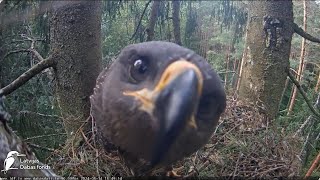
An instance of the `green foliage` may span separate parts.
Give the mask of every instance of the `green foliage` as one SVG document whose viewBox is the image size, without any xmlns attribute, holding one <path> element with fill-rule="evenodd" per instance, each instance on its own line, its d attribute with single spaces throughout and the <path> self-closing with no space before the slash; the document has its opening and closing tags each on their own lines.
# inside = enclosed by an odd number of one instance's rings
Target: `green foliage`
<svg viewBox="0 0 320 180">
<path fill-rule="evenodd" d="M 185 27 L 184 44 L 188 47 L 192 47 L 191 43 L 192 44 L 196 42 L 195 41 L 197 42 L 197 39 L 191 37 L 194 35 L 194 34 L 198 25 L 197 22 L 197 11 L 195 10 L 193 10 L 191 1 L 188 2 L 188 3 L 186 15 L 187 16 L 185 22 Z"/>
<path fill-rule="evenodd" d="M 295 103 L 292 115 L 288 116 L 287 111 L 288 104 L 292 94 L 293 84 L 290 82 L 284 94 L 280 108 L 279 118 L 274 122 L 279 123 L 279 127 L 286 127 L 286 132 L 296 132 L 308 118 L 312 114 L 304 99 L 299 92 L 297 97 Z M 305 60 L 305 68 L 302 77 L 301 85 L 308 95 L 308 99 L 313 103 L 315 103 L 318 94 L 314 92 L 314 90 L 318 76 L 319 70 L 318 63 L 319 65 L 319 45 L 315 43 L 311 43 L 307 41 Z M 301 137 L 307 142 L 301 153 L 302 159 L 305 167 L 302 173 L 305 174 L 311 163 L 316 156 L 320 149 L 319 139 L 320 131 L 319 119 L 314 122 L 308 123 L 302 131 Z M 316 5 L 314 1 L 307 1 L 308 11 L 307 32 L 314 35 L 318 33 L 317 27 L 314 26 L 320 21 L 320 14 L 313 11 L 319 8 L 319 5 Z M 297 70 L 300 62 L 301 44 L 302 39 L 299 35 L 294 35 L 292 40 L 290 65 L 293 69 Z M 295 22 L 302 27 L 303 21 L 303 2 L 294 1 L 294 8 Z"/>
<path fill-rule="evenodd" d="M 212 64 L 212 67 L 218 71 L 221 71 L 225 69 L 224 61 L 225 57 L 223 54 L 216 53 L 213 51 L 209 51 L 207 54 L 207 59 L 210 64 L 211 66 Z"/>
<path fill-rule="evenodd" d="M 312 113 L 311 112 L 305 101 L 299 91 L 296 99 L 292 115 L 288 116 L 287 113 L 288 104 L 292 94 L 293 84 L 290 82 L 287 89 L 285 90 L 284 95 L 280 108 L 279 118 L 274 122 L 279 123 L 279 127 L 286 127 L 286 132 L 296 132 Z M 319 65 L 319 45 L 315 43 L 311 43 L 307 41 L 306 54 L 304 58 L 305 62 L 305 68 L 302 77 L 301 85 L 308 95 L 308 99 L 313 103 L 315 103 L 317 95 L 314 90 L 318 76 L 319 70 L 318 63 Z M 303 130 L 301 135 L 303 139 L 310 138 L 305 148 L 304 157 L 305 168 L 309 167 L 311 162 L 319 151 L 320 147 L 319 143 L 317 142 L 316 138 L 320 133 L 320 125 L 319 121 L 317 122 L 309 123 Z M 313 11 L 319 9 L 319 5 L 316 5 L 314 1 L 306 1 L 308 8 L 307 32 L 314 35 L 318 33 L 317 27 L 314 26 L 319 22 L 320 18 L 320 14 Z M 301 44 L 302 38 L 295 34 L 292 40 L 291 53 L 290 64 L 291 68 L 297 70 L 300 62 Z M 294 1 L 294 10 L 295 22 L 302 27 L 303 23 L 303 2 Z M 304 173 L 307 171 L 304 169 Z"/>
<path fill-rule="evenodd" d="M 53 93 L 53 88 L 52 81 L 48 73 L 42 73 L 33 78 L 20 88 L 15 91 L 6 98 L 6 102 L 9 112 L 12 116 L 10 125 L 17 133 L 17 134 L 25 139 L 27 143 L 37 144 L 42 147 L 52 148 L 56 148 L 66 140 L 64 135 L 54 136 L 43 136 L 53 134 L 60 134 L 64 132 L 61 119 L 57 118 L 60 110 L 55 105 L 55 99 Z M 10 51 L 30 48 L 31 42 L 26 37 L 37 39 L 34 48 L 45 58 L 49 51 L 49 36 L 48 15 L 46 11 L 29 20 L 21 22 L 17 21 L 10 22 L 3 31 L 2 37 L 5 44 L 4 48 L 9 52 Z M 39 60 L 30 53 L 14 53 L 0 60 L 1 77 L 0 82 L 3 86 L 9 84 L 32 66 Z M 36 12 L 40 12 L 39 8 L 40 4 L 35 1 L 21 1 L 14 3 L 10 1 L 7 9 L 7 13 L 12 13 L 27 9 Z M 44 161 L 47 156 L 52 153 L 42 149 L 36 148 L 35 151 L 40 160 Z"/>
</svg>

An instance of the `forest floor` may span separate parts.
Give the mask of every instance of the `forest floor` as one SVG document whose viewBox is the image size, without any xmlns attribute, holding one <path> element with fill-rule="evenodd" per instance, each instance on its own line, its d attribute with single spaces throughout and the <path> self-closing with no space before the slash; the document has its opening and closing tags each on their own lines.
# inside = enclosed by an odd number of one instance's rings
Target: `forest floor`
<svg viewBox="0 0 320 180">
<path fill-rule="evenodd" d="M 234 177 L 250 177 L 257 178 L 280 177 L 301 177 L 302 161 L 301 147 L 303 143 L 300 137 L 289 133 L 282 127 L 277 127 L 276 123 L 270 122 L 254 105 L 236 100 L 228 96 L 227 107 L 218 124 L 210 141 L 202 148 L 191 156 L 177 163 L 173 166 L 178 174 L 184 177 L 198 176 L 201 177 L 219 177 L 223 176 Z M 76 148 L 71 147 L 69 153 L 61 151 L 57 151 L 53 157 L 52 164 L 61 176 L 66 176 L 72 175 L 81 176 L 132 176 L 132 172 L 125 166 L 117 151 L 107 153 L 101 148 L 95 145 L 94 138 L 89 138 L 82 132 L 78 134 L 83 136 L 86 142 Z"/>
</svg>

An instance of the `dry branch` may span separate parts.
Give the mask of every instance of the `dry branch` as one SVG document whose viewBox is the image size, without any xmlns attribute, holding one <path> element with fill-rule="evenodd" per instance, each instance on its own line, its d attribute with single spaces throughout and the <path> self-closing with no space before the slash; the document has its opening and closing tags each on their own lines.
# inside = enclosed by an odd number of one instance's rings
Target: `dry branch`
<svg viewBox="0 0 320 180">
<path fill-rule="evenodd" d="M 295 32 L 296 33 L 306 39 L 313 42 L 320 43 L 320 39 L 315 37 L 314 37 L 306 32 L 295 23 L 293 23 L 293 28 Z"/>
<path fill-rule="evenodd" d="M 27 138 L 24 139 L 24 141 L 28 141 L 34 139 L 42 138 L 47 137 L 57 136 L 66 135 L 66 133 L 59 133 L 57 134 L 52 134 L 40 135 Z"/>
<path fill-rule="evenodd" d="M 298 81 L 295 78 L 288 69 L 287 73 L 290 79 L 296 86 L 306 102 L 308 106 L 314 115 L 315 115 L 319 120 L 320 116 L 319 112 L 316 111 L 308 98 L 305 92 L 302 88 Z"/>
<path fill-rule="evenodd" d="M 31 43 L 31 44 L 29 49 L 25 49 L 15 50 L 9 52 L 5 55 L 3 59 L 4 59 L 8 56 L 12 54 L 23 52 L 29 52 L 34 54 L 38 59 L 40 61 L 44 60 L 42 56 L 35 50 L 35 43 L 38 41 L 43 41 L 43 39 L 32 38 L 27 36 L 28 35 L 22 34 L 20 36 L 25 39 L 21 40 L 15 40 L 12 42 L 21 42 L 30 41 Z"/>
<path fill-rule="evenodd" d="M 310 168 L 306 174 L 305 177 L 305 179 L 309 177 L 310 175 L 311 177 L 312 172 L 316 169 L 318 162 L 319 164 L 320 158 L 320 152 L 319 152 L 316 158 L 312 164 Z"/>
<path fill-rule="evenodd" d="M 301 133 L 307 124 L 309 124 L 310 121 L 312 120 L 312 121 L 314 120 L 314 116 L 310 115 L 306 120 L 296 132 L 294 135 L 295 136 L 299 135 L 299 133 Z M 318 93 L 318 96 L 316 101 L 314 105 L 314 108 L 319 110 L 320 108 L 320 93 Z"/>
<path fill-rule="evenodd" d="M 45 117 L 55 118 L 62 119 L 62 117 L 55 115 L 44 114 L 36 112 L 34 112 L 25 110 L 23 111 L 19 111 L 18 114 L 21 115 L 26 115 L 28 114 L 31 115 L 29 114 L 33 115 Z"/>
<path fill-rule="evenodd" d="M 18 39 L 14 39 L 10 42 L 13 43 L 20 43 L 28 41 L 32 42 L 33 41 L 29 39 L 21 39 L 23 40 Z M 45 39 L 37 38 L 32 40 L 35 41 L 35 42 L 38 41 L 45 41 Z"/>
<path fill-rule="evenodd" d="M 39 39 L 31 38 L 24 34 L 19 35 L 25 39 L 22 41 L 30 41 L 31 43 L 30 48 L 28 49 L 23 49 L 11 51 L 7 53 L 4 57 L 5 58 L 10 55 L 16 53 L 27 52 L 31 53 L 38 59 L 39 63 L 38 63 L 25 72 L 12 82 L 8 85 L 1 89 L 0 90 L 0 96 L 3 95 L 7 95 L 11 93 L 18 88 L 24 84 L 33 77 L 41 72 L 41 71 L 54 66 L 54 61 L 51 56 L 45 59 L 40 55 L 38 51 L 34 49 L 35 45 L 35 43 L 40 40 Z"/>
<path fill-rule="evenodd" d="M 23 52 L 28 52 L 29 53 L 33 51 L 30 49 L 21 49 L 19 50 L 14 50 L 7 53 L 6 54 L 3 58 L 4 59 L 10 55 Z"/>
<path fill-rule="evenodd" d="M 50 152 L 54 152 L 54 149 L 41 146 L 36 144 L 30 143 L 27 142 L 27 144 L 31 147 L 40 149 L 45 150 Z"/>
<path fill-rule="evenodd" d="M 54 66 L 54 61 L 50 57 L 46 59 L 41 61 L 25 72 L 12 82 L 8 85 L 1 89 L 0 90 L 0 96 L 3 95 L 7 95 L 11 93 L 18 88 L 24 84 L 33 77 L 38 74 L 43 70 Z"/>
<path fill-rule="evenodd" d="M 149 0 L 145 5 L 145 7 L 139 21 L 135 31 L 133 35 L 131 36 L 130 40 L 131 40 L 135 37 L 136 33 L 137 33 L 142 21 L 142 19 L 145 13 L 147 8 L 151 2 L 153 0 Z"/>
<path fill-rule="evenodd" d="M 183 178 L 187 178 L 192 177 L 198 174 L 199 171 L 201 171 L 205 169 L 210 165 L 210 161 L 208 160 L 204 162 L 198 169 L 194 169 L 186 175 L 184 176 L 183 177 Z"/>
<path fill-rule="evenodd" d="M 300 82 L 302 81 L 302 76 L 301 76 L 303 73 L 305 64 L 306 46 L 306 38 L 302 38 L 301 44 L 301 48 L 300 57 L 299 63 L 297 71 L 297 81 Z M 289 105 L 287 115 L 289 115 L 292 113 L 295 103 L 297 95 L 297 87 L 293 87 L 292 96 L 291 96 Z M 307 8 L 308 10 L 306 1 L 303 1 L 303 7 L 304 11 L 303 16 L 303 28 L 302 30 L 306 31 L 307 29 Z"/>
</svg>

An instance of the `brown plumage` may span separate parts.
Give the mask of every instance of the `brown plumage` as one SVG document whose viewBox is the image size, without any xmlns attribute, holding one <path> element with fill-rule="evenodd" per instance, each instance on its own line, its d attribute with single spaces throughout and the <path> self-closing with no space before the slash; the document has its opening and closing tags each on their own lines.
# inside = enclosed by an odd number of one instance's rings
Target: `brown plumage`
<svg viewBox="0 0 320 180">
<path fill-rule="evenodd" d="M 130 45 L 124 48 L 109 69 L 105 69 L 99 76 L 91 100 L 93 117 L 96 122 L 100 137 L 106 146 L 113 145 L 119 148 L 134 159 L 148 162 L 152 167 L 158 165 L 169 165 L 195 152 L 206 143 L 212 134 L 215 126 L 226 105 L 226 96 L 219 77 L 205 60 L 194 52 L 173 43 L 154 41 Z"/>
</svg>

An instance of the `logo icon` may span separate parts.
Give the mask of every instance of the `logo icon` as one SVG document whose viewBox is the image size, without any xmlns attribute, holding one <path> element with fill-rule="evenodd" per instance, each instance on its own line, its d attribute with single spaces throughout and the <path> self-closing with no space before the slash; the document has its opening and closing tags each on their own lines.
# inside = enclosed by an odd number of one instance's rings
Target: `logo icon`
<svg viewBox="0 0 320 180">
<path fill-rule="evenodd" d="M 8 170 L 14 169 L 18 169 L 19 168 L 12 167 L 14 163 L 16 158 L 19 156 L 27 156 L 24 154 L 20 154 L 19 152 L 15 151 L 10 151 L 7 155 L 7 156 L 4 162 L 4 170 L 1 170 L 1 173 L 2 171 L 5 175 L 6 174 Z"/>
</svg>

